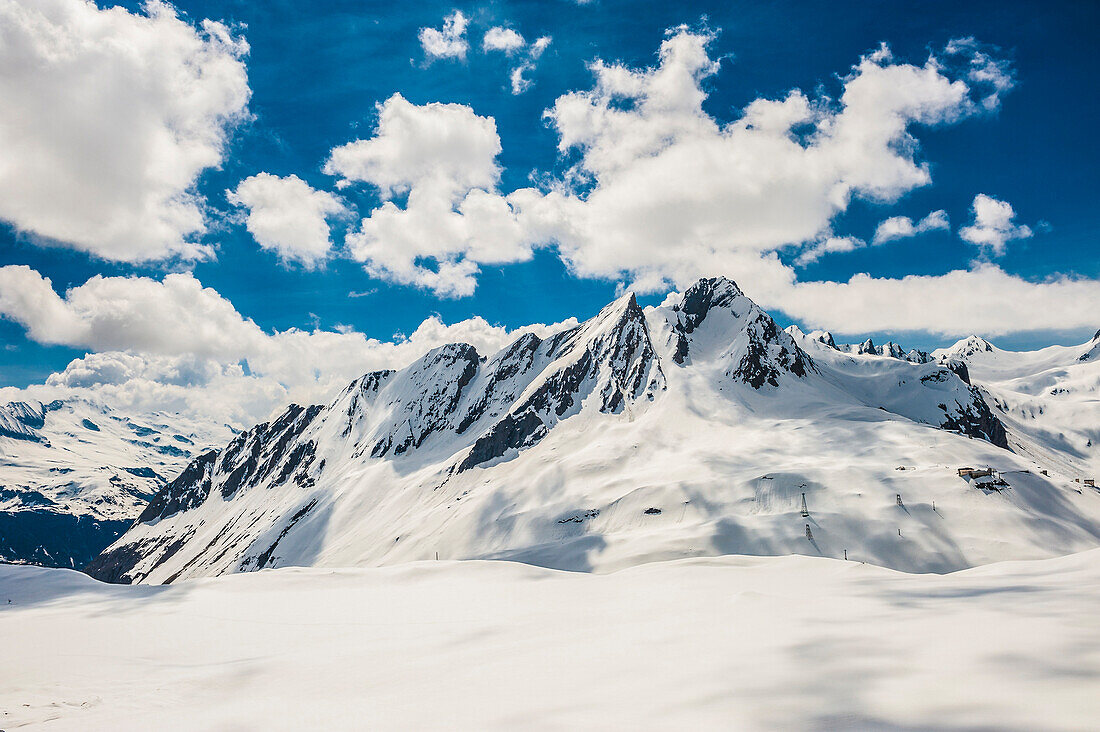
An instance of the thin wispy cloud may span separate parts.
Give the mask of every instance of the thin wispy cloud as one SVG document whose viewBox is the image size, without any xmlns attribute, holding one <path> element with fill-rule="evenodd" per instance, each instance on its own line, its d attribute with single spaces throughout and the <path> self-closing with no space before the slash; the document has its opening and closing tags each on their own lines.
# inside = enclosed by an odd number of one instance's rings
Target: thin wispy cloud
<svg viewBox="0 0 1100 732">
<path fill-rule="evenodd" d="M 950 229 L 950 223 L 946 211 L 937 209 L 915 223 L 912 218 L 905 216 L 895 216 L 884 220 L 877 226 L 873 238 L 873 244 L 881 244 L 900 239 L 909 238 L 932 231 L 941 230 L 945 231 Z"/>
</svg>

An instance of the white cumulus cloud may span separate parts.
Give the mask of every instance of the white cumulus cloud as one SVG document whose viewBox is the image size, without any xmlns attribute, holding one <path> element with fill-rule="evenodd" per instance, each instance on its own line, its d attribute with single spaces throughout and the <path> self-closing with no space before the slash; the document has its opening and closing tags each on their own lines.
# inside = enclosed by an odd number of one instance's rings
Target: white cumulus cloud
<svg viewBox="0 0 1100 732">
<path fill-rule="evenodd" d="M 314 267 L 325 260 L 331 247 L 330 231 L 326 218 L 346 213 L 344 205 L 330 193 L 316 190 L 295 175 L 283 178 L 266 173 L 260 173 L 241 181 L 235 191 L 227 191 L 227 199 L 233 204 L 247 208 L 246 227 L 261 247 L 275 252 L 282 261 L 297 262 L 308 268 Z"/>
<path fill-rule="evenodd" d="M 986 264 L 971 270 L 958 270 L 939 275 L 912 275 L 901 278 L 877 278 L 867 274 L 859 274 L 844 282 L 803 282 L 784 289 L 776 296 L 762 298 L 769 306 L 777 307 L 810 327 L 848 333 L 919 331 L 954 337 L 977 333 L 992 337 L 1014 332 L 1051 330 L 1062 331 L 1096 327 L 1096 302 L 1100 302 L 1100 280 L 1059 276 L 1035 282 L 1007 273 L 996 265 Z"/>
<path fill-rule="evenodd" d="M 482 48 L 485 53 L 497 51 L 505 53 L 510 58 L 516 58 L 518 62 L 510 71 L 509 78 L 512 94 L 519 95 L 531 88 L 534 84 L 529 75 L 535 69 L 538 61 L 552 42 L 551 36 L 542 36 L 528 44 L 521 34 L 510 28 L 496 26 L 489 29 L 483 39 Z"/>
<path fill-rule="evenodd" d="M 412 105 L 397 95 L 383 104 L 374 137 L 336 148 L 325 170 L 349 182 L 370 182 L 388 199 L 407 193 L 404 203 L 390 199 L 365 219 L 348 244 L 373 275 L 455 296 L 473 293 L 480 264 L 525 261 L 536 247 L 553 247 L 574 275 L 624 281 L 640 292 L 687 286 L 695 277 L 722 274 L 734 277 L 759 304 L 843 333 L 889 328 L 951 333 L 1083 327 L 1093 320 L 1076 299 L 1096 288 L 1095 281 L 1065 278 L 1033 283 L 995 268 L 960 270 L 930 277 L 876 279 L 864 274 L 839 283 L 801 282 L 779 253 L 800 250 L 794 264 L 801 267 L 821 256 L 865 247 L 864 240 L 833 233 L 833 222 L 856 198 L 886 205 L 931 181 L 930 165 L 920 158 L 919 129 L 952 123 L 987 109 L 986 99 L 1010 88 L 1008 80 L 972 79 L 976 69 L 1001 68 L 973 42 L 917 64 L 896 61 L 886 45 L 866 55 L 843 77 L 837 97 L 793 90 L 777 99 L 754 99 L 733 121 L 721 123 L 704 111 L 705 81 L 720 68 L 709 52 L 712 35 L 678 27 L 662 42 L 656 66 L 638 69 L 598 60 L 592 63 L 593 87 L 560 96 L 545 116 L 559 135 L 559 151 L 573 164 L 563 178 L 544 187 L 498 192 L 500 143 L 492 120 L 460 105 Z M 896 216 L 884 222 L 875 243 L 948 226 L 945 212 L 935 211 L 918 222 Z M 964 308 L 961 286 L 984 294 L 983 308 Z M 1062 307 L 1056 314 L 1022 306 L 1049 296 Z M 978 221 L 991 224 L 983 206 Z"/>
<path fill-rule="evenodd" d="M 981 100 L 982 106 L 989 111 L 999 107 L 1001 95 L 1015 86 L 1015 76 L 1008 59 L 996 58 L 985 51 L 973 37 L 950 40 L 945 49 L 945 53 L 950 56 L 961 55 L 968 64 L 967 78 L 975 87 L 986 90 Z"/>
<path fill-rule="evenodd" d="M 418 37 L 427 61 L 450 58 L 457 59 L 465 59 L 469 46 L 468 42 L 465 36 L 469 21 L 461 11 L 455 9 L 451 14 L 445 17 L 441 28 L 424 27 L 419 30 Z"/>
<path fill-rule="evenodd" d="M 201 172 L 222 162 L 229 129 L 245 116 L 250 93 L 244 61 L 249 46 L 223 24 L 204 19 L 198 29 L 164 2 L 146 2 L 142 12 L 130 13 L 120 7 L 102 9 L 85 0 L 7 0 L 0 7 L 0 217 L 45 243 L 58 242 L 109 260 L 146 261 L 177 255 L 189 258 L 208 256 L 212 250 L 198 242 L 206 227 L 203 200 L 193 188 Z"/>
<path fill-rule="evenodd" d="M 324 171 L 341 177 L 340 185 L 362 182 L 375 186 L 385 199 L 407 194 L 403 206 L 389 199 L 362 220 L 359 230 L 347 236 L 346 243 L 353 257 L 362 262 L 373 276 L 404 284 L 414 284 L 448 297 L 472 294 L 480 264 L 515 262 L 530 258 L 532 252 L 508 199 L 495 192 L 501 169 L 495 160 L 501 149 L 494 119 L 476 115 L 468 106 L 453 104 L 414 105 L 395 94 L 379 107 L 379 121 L 373 137 L 348 143 L 333 150 Z"/>
<path fill-rule="evenodd" d="M 489 29 L 484 35 L 482 45 L 483 51 L 499 51 L 510 55 L 526 46 L 526 42 L 522 35 L 513 29 L 499 26 L 495 26 Z"/>
<path fill-rule="evenodd" d="M 234 359 L 264 335 L 252 321 L 243 319 L 229 302 L 212 289 L 204 287 L 189 273 L 169 274 L 159 281 L 143 277 L 94 277 L 60 296 L 54 291 L 51 281 L 26 265 L 0 266 L 0 315 L 24 325 L 29 337 L 41 343 L 66 345 L 96 350 L 135 349 L 143 352 L 167 355 L 190 354 Z"/>
<path fill-rule="evenodd" d="M 46 400 L 72 394 L 101 398 L 116 406 L 144 410 L 178 410 L 248 424 L 260 419 L 289 401 L 317 404 L 366 371 L 403 367 L 436 346 L 452 342 L 468 342 L 484 354 L 493 353 L 526 331 L 544 336 L 575 324 L 575 319 L 550 326 L 537 324 L 514 330 L 494 326 L 478 316 L 448 326 L 437 316 L 428 317 L 411 334 L 383 342 L 346 328 L 334 331 L 293 329 L 267 332 L 239 313 L 229 301 L 188 274 L 170 274 L 159 280 L 141 277 L 96 277 L 60 295 L 39 272 L 24 266 L 0 266 L 0 315 L 23 325 L 29 337 L 37 342 L 89 349 L 89 353 L 25 394 Z M 22 391 L 0 388 L 0 396 L 17 399 Z"/>
<path fill-rule="evenodd" d="M 577 156 L 575 177 L 592 182 L 587 194 L 561 197 L 559 220 L 568 222 L 554 236 L 561 252 L 573 270 L 583 275 L 628 279 L 653 286 L 669 281 L 680 284 L 707 272 L 736 271 L 784 247 L 817 243 L 829 237 L 832 219 L 858 197 L 886 204 L 931 181 L 928 165 L 919 159 L 914 127 L 952 123 L 975 109 L 965 81 L 947 76 L 936 59 L 919 66 L 895 62 L 885 48 L 863 57 L 845 78 L 839 99 L 811 98 L 796 89 L 780 99 L 758 99 L 745 107 L 740 118 L 722 125 L 703 110 L 703 81 L 719 68 L 707 51 L 712 36 L 678 29 L 662 44 L 657 67 L 633 69 L 617 64 L 593 63 L 594 88 L 561 96 L 547 115 L 559 133 L 561 152 Z"/>
<path fill-rule="evenodd" d="M 1015 211 L 1009 202 L 999 200 L 985 194 L 978 194 L 974 199 L 972 207 L 973 219 L 971 224 L 959 230 L 959 236 L 964 240 L 979 247 L 998 258 L 1005 253 L 1007 241 L 1029 238 L 1034 235 L 1032 229 L 1027 226 L 1014 223 Z"/>
</svg>

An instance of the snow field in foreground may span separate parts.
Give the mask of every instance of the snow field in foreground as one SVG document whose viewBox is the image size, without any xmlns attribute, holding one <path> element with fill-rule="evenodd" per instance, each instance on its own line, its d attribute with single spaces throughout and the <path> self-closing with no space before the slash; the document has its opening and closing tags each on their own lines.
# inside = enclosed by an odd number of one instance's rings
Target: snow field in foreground
<svg viewBox="0 0 1100 732">
<path fill-rule="evenodd" d="M 1057 559 L 996 564 L 947 575 L 909 575 L 855 562 L 805 557 L 725 557 L 652 564 L 604 575 L 560 572 L 507 562 L 425 562 L 375 569 L 281 569 L 159 586 L 109 586 L 70 571 L 0 565 L 0 729 L 158 730 L 257 729 L 733 729 L 908 728 L 1090 729 L 1100 717 L 1100 549 Z"/>
</svg>

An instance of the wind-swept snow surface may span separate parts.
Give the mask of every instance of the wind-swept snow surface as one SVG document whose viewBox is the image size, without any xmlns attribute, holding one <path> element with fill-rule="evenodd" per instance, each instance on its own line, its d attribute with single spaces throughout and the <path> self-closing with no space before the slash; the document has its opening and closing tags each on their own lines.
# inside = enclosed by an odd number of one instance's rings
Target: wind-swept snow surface
<svg viewBox="0 0 1100 732">
<path fill-rule="evenodd" d="M 506 562 L 427 562 L 377 569 L 282 569 L 160 586 L 110 586 L 71 571 L 0 566 L 0 728 L 21 730 L 582 729 L 924 729 L 1089 730 L 1100 720 L 1100 550 L 1056 559 L 991 565 L 948 575 L 910 575 L 849 561 L 802 557 L 730 557 L 651 564 L 605 575 L 561 572 Z"/>
</svg>

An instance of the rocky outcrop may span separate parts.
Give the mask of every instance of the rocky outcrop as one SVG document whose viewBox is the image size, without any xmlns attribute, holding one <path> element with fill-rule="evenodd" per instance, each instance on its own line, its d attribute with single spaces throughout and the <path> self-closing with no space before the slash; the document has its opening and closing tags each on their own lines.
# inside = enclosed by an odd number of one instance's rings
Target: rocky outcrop
<svg viewBox="0 0 1100 732">
<path fill-rule="evenodd" d="M 211 449 L 191 462 L 177 478 L 156 494 L 138 518 L 139 522 L 147 523 L 196 507 L 206 500 L 211 490 L 214 468 L 219 452 Z"/>
<path fill-rule="evenodd" d="M 944 420 L 940 426 L 944 429 L 956 431 L 974 438 L 985 440 L 1001 448 L 1010 449 L 1004 425 L 992 412 L 977 388 L 971 386 L 970 393 L 973 399 L 967 403 L 956 402 L 951 410 L 944 403 L 939 406 L 944 412 Z"/>
<path fill-rule="evenodd" d="M 714 332 L 709 339 L 729 344 L 723 357 L 731 363 L 725 375 L 731 379 L 748 384 L 758 390 L 767 385 L 778 386 L 783 375 L 789 374 L 801 378 L 814 368 L 812 360 L 797 344 L 791 334 L 780 329 L 773 319 L 746 296 L 735 283 L 728 279 L 720 277 L 701 280 L 684 292 L 679 302 L 671 306 L 673 318 L 670 324 L 673 362 L 684 366 L 690 361 L 696 333 L 704 327 Z"/>
</svg>

